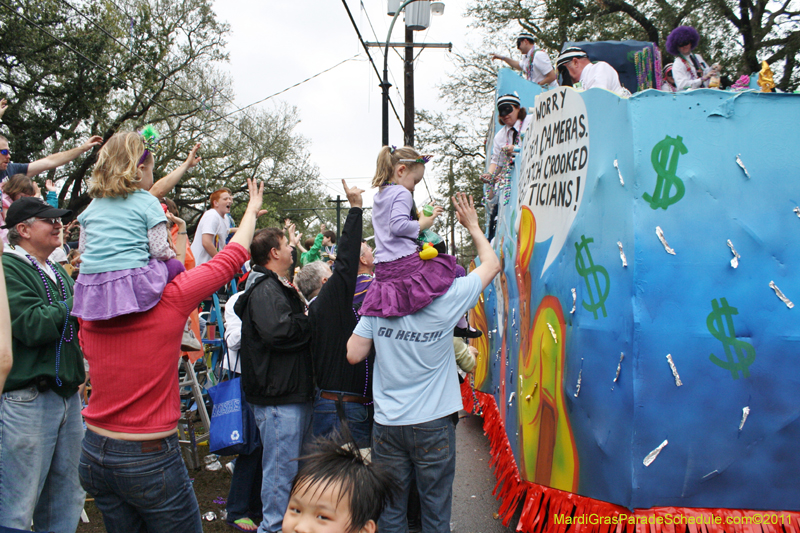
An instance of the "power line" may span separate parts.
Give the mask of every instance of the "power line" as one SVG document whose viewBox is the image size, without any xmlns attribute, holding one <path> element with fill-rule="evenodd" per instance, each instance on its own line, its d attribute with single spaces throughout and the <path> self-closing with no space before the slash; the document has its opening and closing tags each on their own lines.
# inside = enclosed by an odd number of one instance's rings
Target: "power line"
<svg viewBox="0 0 800 533">
<path fill-rule="evenodd" d="M 106 68 L 97 63 L 70 45 L 66 43 L 48 31 L 43 27 L 33 21 L 4 2 L 0 1 L 0 6 L 4 7 L 34 27 L 74 53 L 96 67 L 122 83 L 124 87 L 128 88 L 129 80 L 124 80 L 116 75 Z M 205 133 L 230 151 L 235 151 L 228 143 L 209 133 Z M 174 112 L 151 97 L 150 100 L 154 106 L 158 107 L 170 114 Z M 253 139 L 248 136 L 254 144 L 258 144 Z M 241 129 L 232 124 L 237 130 L 241 131 Z M 227 120 L 226 123 L 230 124 Z"/>
<path fill-rule="evenodd" d="M 371 20 L 367 11 L 363 4 L 362 0 L 360 6 L 361 4 L 362 11 L 365 15 L 376 42 L 380 42 L 380 41 L 371 22 Z M 404 99 L 399 89 L 399 85 L 396 81 L 395 77 L 391 71 L 389 71 L 389 75 L 391 76 L 394 83 L 395 90 L 402 104 L 405 105 Z"/>
<path fill-rule="evenodd" d="M 366 52 L 370 62 L 379 80 L 382 82 L 382 78 L 373 60 L 357 26 L 347 3 L 346 0 L 342 0 L 344 6 L 350 19 L 354 29 L 356 31 L 359 41 Z M 402 122 L 393 103 L 389 97 L 389 103 L 401 128 L 404 127 Z"/>
<path fill-rule="evenodd" d="M 359 53 L 352 57 L 344 60 L 331 67 L 309 77 L 293 85 L 273 94 L 262 99 L 247 105 L 241 108 L 238 108 L 223 116 L 226 117 L 241 111 L 270 99 L 317 77 L 337 67 L 358 57 Z"/>
<path fill-rule="evenodd" d="M 165 81 L 169 81 L 172 85 L 176 87 L 183 93 L 207 108 L 209 111 L 213 111 L 215 115 L 248 138 L 254 145 L 259 143 L 236 124 L 226 120 L 224 116 L 210 106 L 206 106 L 204 99 L 200 99 L 185 89 L 175 81 L 163 73 L 154 65 L 145 60 L 140 58 L 142 62 L 159 74 Z M 71 8 L 113 40 L 127 51 L 128 47 L 111 34 L 103 27 L 96 22 L 66 0 L 59 0 L 63 3 Z M 121 12 L 132 19 L 129 14 L 114 4 Z"/>
</svg>

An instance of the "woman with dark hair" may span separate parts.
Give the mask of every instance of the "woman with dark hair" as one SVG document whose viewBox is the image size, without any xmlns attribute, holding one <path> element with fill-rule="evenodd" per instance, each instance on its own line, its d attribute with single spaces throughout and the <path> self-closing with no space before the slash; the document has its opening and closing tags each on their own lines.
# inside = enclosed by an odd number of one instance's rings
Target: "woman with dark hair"
<svg viewBox="0 0 800 533">
<path fill-rule="evenodd" d="M 670 33 L 666 42 L 666 50 L 675 57 L 672 72 L 677 90 L 694 89 L 705 87 L 709 87 L 709 79 L 719 75 L 719 64 L 710 67 L 700 55 L 692 52 L 699 44 L 700 36 L 696 29 L 690 26 L 679 26 Z"/>
</svg>

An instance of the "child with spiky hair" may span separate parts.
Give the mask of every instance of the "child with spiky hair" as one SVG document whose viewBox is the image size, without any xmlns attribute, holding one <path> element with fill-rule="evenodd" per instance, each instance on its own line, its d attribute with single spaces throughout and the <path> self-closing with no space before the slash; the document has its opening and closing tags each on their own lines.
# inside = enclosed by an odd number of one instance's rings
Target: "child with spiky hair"
<svg viewBox="0 0 800 533">
<path fill-rule="evenodd" d="M 301 464 L 292 484 L 290 500 L 282 524 L 282 533 L 376 533 L 378 520 L 386 504 L 398 494 L 398 485 L 389 472 L 371 463 L 351 440 L 335 433 L 331 438 L 322 438 L 315 441 L 310 454 L 299 459 Z"/>
</svg>

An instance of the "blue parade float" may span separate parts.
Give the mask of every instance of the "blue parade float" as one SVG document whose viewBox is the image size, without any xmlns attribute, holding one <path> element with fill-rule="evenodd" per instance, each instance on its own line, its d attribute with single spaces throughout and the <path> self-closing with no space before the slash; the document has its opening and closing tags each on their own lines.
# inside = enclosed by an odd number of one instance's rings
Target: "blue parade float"
<svg viewBox="0 0 800 533">
<path fill-rule="evenodd" d="M 800 385 L 800 313 L 792 301 L 800 303 L 800 198 L 795 151 L 800 113 L 800 96 L 752 91 L 734 92 L 707 89 L 678 93 L 644 90 L 627 99 L 597 88 L 582 92 L 565 86 L 546 92 L 506 68 L 499 74 L 496 95 L 515 93 L 534 118 L 505 176 L 494 185 L 499 199 L 494 247 L 504 267 L 471 314 L 470 323 L 488 333 L 472 342 L 480 351 L 478 368 L 463 390 L 466 409 L 484 414 L 506 523 L 521 504 L 520 531 L 612 531 L 684 531 L 800 531 Z"/>
</svg>

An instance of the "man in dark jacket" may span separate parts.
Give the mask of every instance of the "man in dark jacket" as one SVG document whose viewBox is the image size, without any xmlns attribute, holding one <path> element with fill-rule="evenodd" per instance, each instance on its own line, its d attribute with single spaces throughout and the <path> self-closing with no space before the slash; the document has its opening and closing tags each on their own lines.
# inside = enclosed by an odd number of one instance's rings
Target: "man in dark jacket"
<svg viewBox="0 0 800 533">
<path fill-rule="evenodd" d="M 78 321 L 69 314 L 73 306 L 73 282 L 60 265 L 49 262 L 48 257 L 60 244 L 61 217 L 70 215 L 71 211 L 54 208 L 36 198 L 26 197 L 13 202 L 6 215 L 9 242 L 2 255 L 11 317 L 14 361 L 3 390 L 0 415 L 0 525 L 29 531 L 32 521 L 35 531 L 75 532 L 84 502 L 84 492 L 79 482 L 78 467 L 84 433 L 78 389 L 85 379 L 83 356 L 78 340 Z"/>
<path fill-rule="evenodd" d="M 236 302 L 235 311 L 242 319 L 241 356 L 243 388 L 248 402 L 252 405 L 261 436 L 263 448 L 262 462 L 263 468 L 261 496 L 262 502 L 262 522 L 257 530 L 261 533 L 276 533 L 281 531 L 282 519 L 288 504 L 292 480 L 299 466 L 294 459 L 300 456 L 304 438 L 310 428 L 312 415 L 313 382 L 310 346 L 310 330 L 305 303 L 295 287 L 285 277 L 293 263 L 291 247 L 281 229 L 267 228 L 257 233 L 251 245 L 253 272 L 262 274 Z"/>
<path fill-rule="evenodd" d="M 358 316 L 354 309 L 353 303 L 360 263 L 362 224 L 362 190 L 356 187 L 350 188 L 342 181 L 351 207 L 343 228 L 333 271 L 323 262 L 309 263 L 295 277 L 298 287 L 309 301 L 309 316 L 312 334 L 311 349 L 314 365 L 317 388 L 314 404 L 313 435 L 326 435 L 340 427 L 342 420 L 346 420 L 350 432 L 360 447 L 368 447 L 370 443 L 373 413 L 372 400 L 372 387 L 370 371 L 374 363 L 374 357 L 369 357 L 357 365 L 350 365 L 347 360 L 347 343 L 358 321 Z"/>
</svg>

